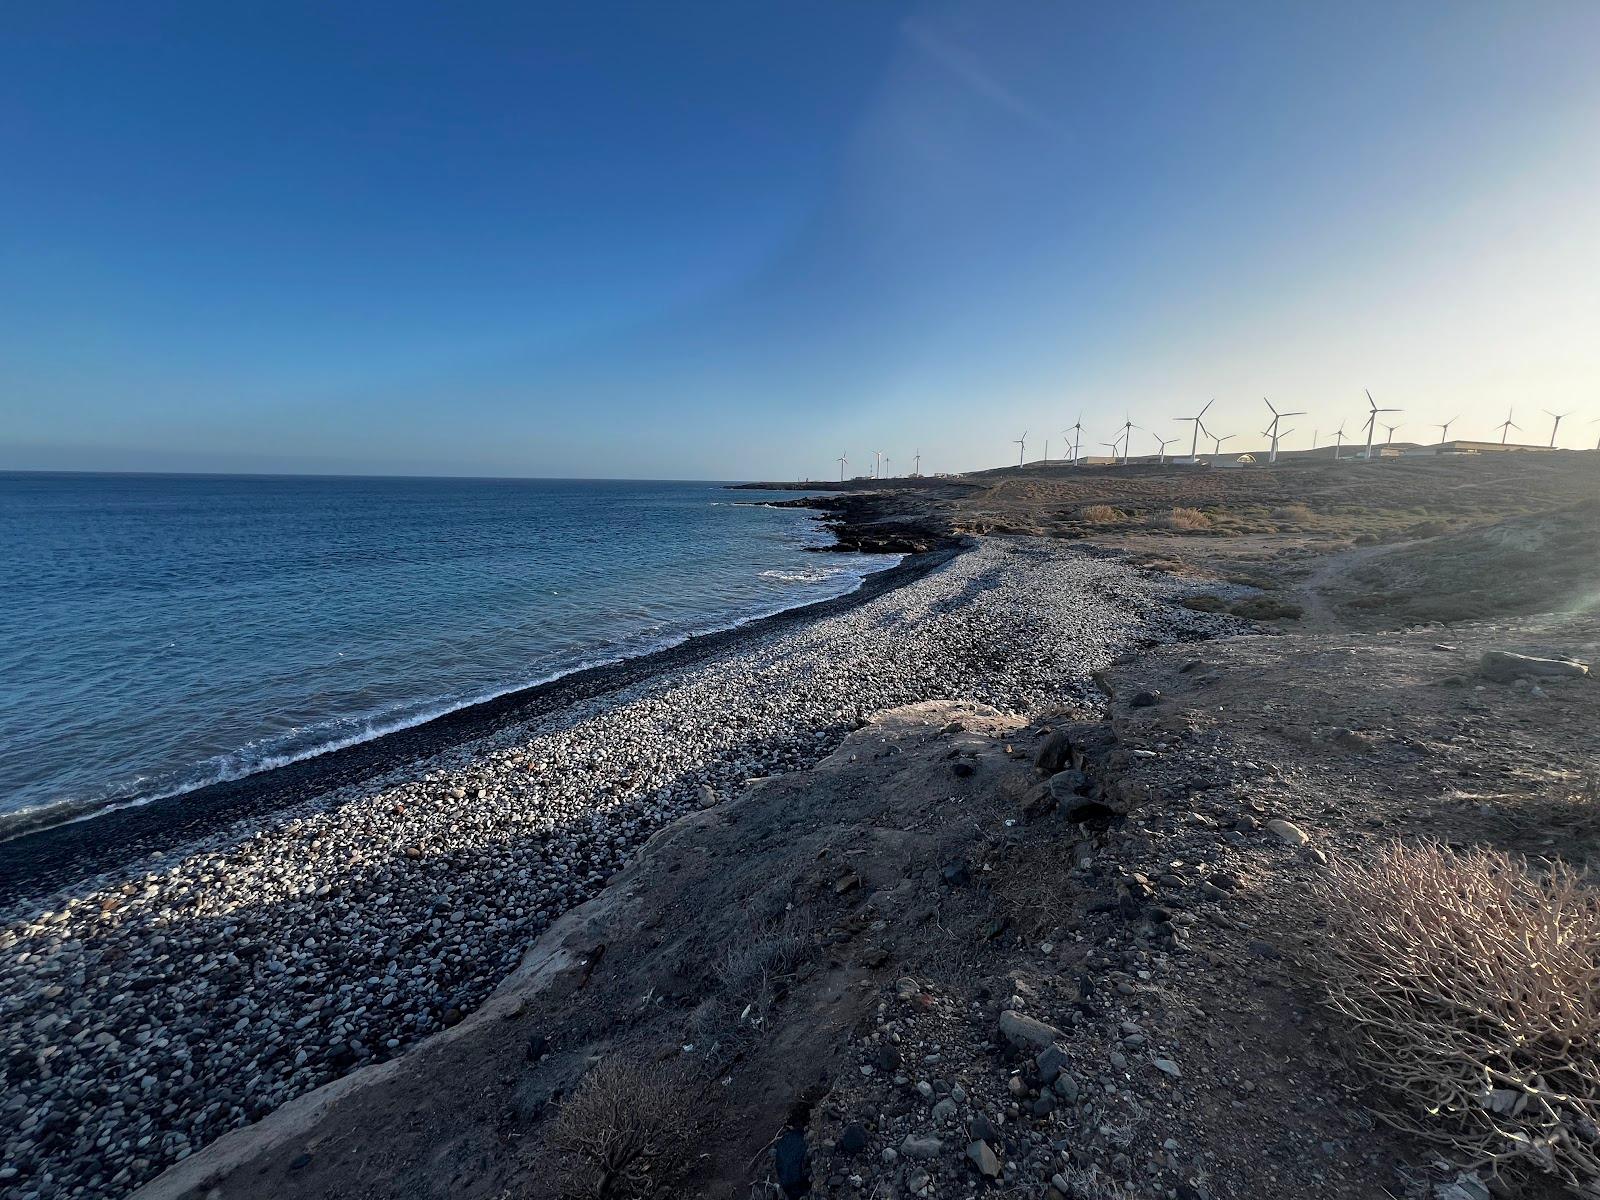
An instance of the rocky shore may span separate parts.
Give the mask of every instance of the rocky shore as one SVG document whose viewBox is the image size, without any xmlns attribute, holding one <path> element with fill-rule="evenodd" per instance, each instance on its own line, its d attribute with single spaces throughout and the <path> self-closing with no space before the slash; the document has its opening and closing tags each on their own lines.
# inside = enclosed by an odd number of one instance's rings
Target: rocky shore
<svg viewBox="0 0 1600 1200">
<path fill-rule="evenodd" d="M 594 893 L 653 835 L 682 814 L 719 803 L 753 780 L 812 766 L 876 709 L 961 696 L 1009 712 L 1029 712 L 1090 694 L 1090 674 L 1131 649 L 1238 627 L 1239 622 L 1178 607 L 1179 583 L 1042 540 L 986 542 L 906 586 L 814 620 L 756 629 L 687 664 L 601 696 L 580 698 L 394 769 L 42 896 L 14 900 L 3 914 L 0 949 L 10 967 L 0 988 L 5 1088 L 0 1194 L 9 1199 L 121 1195 L 213 1140 L 357 1066 L 390 1058 L 465 1015 L 486 997 L 541 929 Z"/>
</svg>

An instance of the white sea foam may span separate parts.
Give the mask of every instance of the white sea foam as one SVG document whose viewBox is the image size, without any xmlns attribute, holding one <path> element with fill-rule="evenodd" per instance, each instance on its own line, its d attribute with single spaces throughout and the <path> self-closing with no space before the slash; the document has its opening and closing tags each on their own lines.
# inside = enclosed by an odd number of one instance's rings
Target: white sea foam
<svg viewBox="0 0 1600 1200">
<path fill-rule="evenodd" d="M 759 577 L 787 583 L 812 583 L 821 582 L 849 573 L 842 567 L 820 567 L 811 569 L 791 570 L 764 570 L 758 573 Z"/>
</svg>

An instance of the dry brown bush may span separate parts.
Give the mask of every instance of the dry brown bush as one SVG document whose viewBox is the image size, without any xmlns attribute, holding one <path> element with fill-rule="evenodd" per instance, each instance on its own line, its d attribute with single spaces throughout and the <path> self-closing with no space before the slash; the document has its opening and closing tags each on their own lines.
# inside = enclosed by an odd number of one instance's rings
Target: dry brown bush
<svg viewBox="0 0 1600 1200">
<path fill-rule="evenodd" d="M 1124 520 L 1124 514 L 1119 510 L 1109 505 L 1103 504 L 1092 504 L 1080 509 L 1080 518 L 1087 522 L 1095 524 L 1111 524 L 1120 522 Z"/>
<path fill-rule="evenodd" d="M 1304 504 L 1295 503 L 1274 508 L 1270 514 L 1272 520 L 1281 524 L 1305 524 L 1312 520 L 1314 515 L 1311 509 Z"/>
<path fill-rule="evenodd" d="M 1155 523 L 1169 529 L 1184 531 L 1199 531 L 1211 529 L 1213 522 L 1207 514 L 1197 509 L 1182 507 L 1174 507 L 1170 513 L 1155 519 Z"/>
<path fill-rule="evenodd" d="M 1600 894 L 1560 862 L 1537 874 L 1525 860 L 1489 849 L 1459 853 L 1434 844 L 1407 846 L 1395 842 L 1369 863 L 1347 861 L 1333 865 L 1317 886 L 1330 915 L 1321 958 L 1332 1006 L 1348 1020 L 1350 1055 L 1373 1075 L 1390 1101 L 1381 1114 L 1392 1124 L 1449 1149 L 1470 1167 L 1531 1165 L 1590 1197 L 1600 1193 Z"/>
<path fill-rule="evenodd" d="M 593 1068 L 558 1112 L 545 1144 L 562 1196 L 595 1200 L 635 1200 L 668 1192 L 685 1163 L 691 1125 L 687 1080 L 679 1073 L 663 1067 L 610 1058 Z"/>
</svg>

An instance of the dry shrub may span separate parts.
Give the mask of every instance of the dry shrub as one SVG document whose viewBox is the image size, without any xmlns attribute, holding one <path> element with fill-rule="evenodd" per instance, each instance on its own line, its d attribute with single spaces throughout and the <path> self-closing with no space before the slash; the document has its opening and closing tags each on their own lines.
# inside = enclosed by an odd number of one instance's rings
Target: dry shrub
<svg viewBox="0 0 1600 1200">
<path fill-rule="evenodd" d="M 1270 515 L 1272 520 L 1281 524 L 1295 524 L 1302 525 L 1311 521 L 1315 515 L 1309 507 L 1301 503 L 1293 503 L 1272 509 Z"/>
<path fill-rule="evenodd" d="M 1212 528 L 1212 520 L 1208 515 L 1197 509 L 1182 507 L 1176 507 L 1160 521 L 1166 528 L 1183 531 L 1202 531 Z"/>
<path fill-rule="evenodd" d="M 1458 853 L 1435 844 L 1408 846 L 1395 842 L 1369 863 L 1343 862 L 1332 867 L 1317 887 L 1330 915 L 1322 957 L 1331 1004 L 1349 1023 L 1351 1055 L 1381 1084 L 1390 1102 L 1381 1116 L 1403 1129 L 1449 1149 L 1471 1167 L 1531 1164 L 1588 1196 L 1600 1193 L 1600 895 L 1561 862 L 1536 875 L 1525 860 L 1489 849 Z"/>
<path fill-rule="evenodd" d="M 1083 507 L 1080 511 L 1081 520 L 1094 524 L 1111 524 L 1120 522 L 1125 519 L 1124 514 L 1114 507 L 1104 504 L 1094 504 Z"/>
<path fill-rule="evenodd" d="M 629 1200 L 666 1193 L 686 1162 L 691 1124 L 687 1082 L 678 1071 L 610 1058 L 591 1070 L 558 1112 L 546 1141 L 562 1196 L 598 1200 Z"/>
<path fill-rule="evenodd" d="M 758 1027 L 766 1022 L 794 971 L 811 953 L 814 921 L 808 909 L 789 909 L 774 921 L 757 925 L 754 921 L 748 935 L 734 940 L 713 967 L 720 994 L 727 1006 L 737 1012 L 736 1021 Z"/>
</svg>

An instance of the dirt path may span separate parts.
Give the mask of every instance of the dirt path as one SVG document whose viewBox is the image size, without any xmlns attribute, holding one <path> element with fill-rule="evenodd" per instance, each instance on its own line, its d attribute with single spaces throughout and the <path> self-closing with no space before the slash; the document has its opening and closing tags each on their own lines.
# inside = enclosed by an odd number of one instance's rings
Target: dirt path
<svg viewBox="0 0 1600 1200">
<path fill-rule="evenodd" d="M 1372 559 L 1414 546 L 1424 539 L 1414 539 L 1392 543 L 1357 547 L 1331 554 L 1318 561 L 1312 571 L 1298 586 L 1296 595 L 1305 610 L 1297 629 L 1303 632 L 1320 632 L 1345 628 L 1345 624 L 1336 614 L 1325 593 L 1325 589 L 1337 578 L 1348 573 L 1355 567 Z"/>
</svg>

